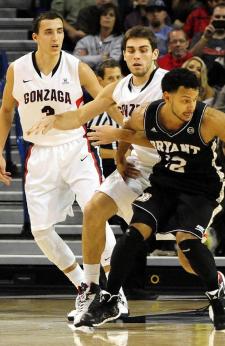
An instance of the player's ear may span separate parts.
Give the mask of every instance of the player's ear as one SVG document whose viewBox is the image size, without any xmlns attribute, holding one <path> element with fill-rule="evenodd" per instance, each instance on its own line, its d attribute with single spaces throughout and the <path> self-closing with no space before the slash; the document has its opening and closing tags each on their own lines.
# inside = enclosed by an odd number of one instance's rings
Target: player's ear
<svg viewBox="0 0 225 346">
<path fill-rule="evenodd" d="M 166 91 L 164 91 L 163 94 L 163 99 L 168 102 L 170 98 L 170 94 Z"/>
<path fill-rule="evenodd" d="M 152 54 L 152 58 L 153 60 L 157 60 L 159 55 L 159 50 L 158 49 L 154 49 L 154 50 Z"/>
<path fill-rule="evenodd" d="M 37 34 L 36 33 L 32 33 L 32 38 L 36 43 L 37 39 Z"/>
</svg>

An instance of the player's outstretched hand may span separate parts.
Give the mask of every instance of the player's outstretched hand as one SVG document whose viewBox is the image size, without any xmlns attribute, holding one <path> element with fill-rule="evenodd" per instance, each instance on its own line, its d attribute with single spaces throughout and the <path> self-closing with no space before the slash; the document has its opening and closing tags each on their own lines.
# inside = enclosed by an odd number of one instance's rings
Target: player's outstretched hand
<svg viewBox="0 0 225 346">
<path fill-rule="evenodd" d="M 49 131 L 54 128 L 55 116 L 56 115 L 53 115 L 45 117 L 42 120 L 38 122 L 31 128 L 27 131 L 27 135 L 29 136 L 30 135 L 46 134 Z"/>
<path fill-rule="evenodd" d="M 115 131 L 117 129 L 110 125 L 104 125 L 100 126 L 93 126 L 90 128 L 91 130 L 92 131 L 87 133 L 88 139 L 92 141 L 92 145 L 99 145 L 108 144 L 113 142 L 116 140 Z"/>
<path fill-rule="evenodd" d="M 5 160 L 3 156 L 0 156 L 0 181 L 7 186 L 8 186 L 11 184 L 12 178 L 11 179 L 11 174 L 10 172 L 6 172 L 5 170 L 6 166 L 6 164 Z"/>
</svg>

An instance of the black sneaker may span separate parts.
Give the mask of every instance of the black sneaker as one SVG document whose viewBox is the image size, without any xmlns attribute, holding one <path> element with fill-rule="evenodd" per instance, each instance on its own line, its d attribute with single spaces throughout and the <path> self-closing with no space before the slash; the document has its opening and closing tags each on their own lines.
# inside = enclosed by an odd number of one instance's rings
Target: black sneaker
<svg viewBox="0 0 225 346">
<path fill-rule="evenodd" d="M 95 298 L 88 308 L 88 312 L 83 315 L 78 324 L 75 324 L 76 327 L 83 326 L 95 326 L 93 327 L 99 326 L 107 322 L 111 321 L 120 317 L 121 313 L 118 303 L 119 298 L 118 295 L 109 295 L 111 294 L 105 291 L 100 291 L 100 293 L 95 295 Z"/>
<path fill-rule="evenodd" d="M 225 307 L 224 309 L 225 303 L 224 291 L 221 286 L 219 289 L 215 291 L 215 293 L 210 292 L 206 292 L 206 294 L 210 302 L 209 313 L 211 319 L 214 325 L 216 331 L 217 330 L 224 330 L 225 332 Z"/>
</svg>

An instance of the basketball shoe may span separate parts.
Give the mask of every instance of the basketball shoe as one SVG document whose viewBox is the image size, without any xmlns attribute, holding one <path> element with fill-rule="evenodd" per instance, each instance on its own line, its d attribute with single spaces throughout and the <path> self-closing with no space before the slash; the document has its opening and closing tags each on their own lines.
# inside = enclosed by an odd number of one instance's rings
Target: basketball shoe
<svg viewBox="0 0 225 346">
<path fill-rule="evenodd" d="M 87 300 L 84 299 L 83 294 L 85 290 L 86 288 L 87 290 L 87 285 L 83 284 L 82 283 L 82 287 L 78 287 L 78 294 L 75 303 L 75 310 L 72 310 L 69 314 L 68 312 L 67 318 L 69 322 L 79 321 L 79 317 L 77 316 L 81 316 L 84 312 L 86 312 L 89 305 L 87 304 Z M 128 317 L 129 315 L 128 303 L 125 295 L 122 289 L 121 289 L 118 296 L 118 303 L 121 314 L 121 317 Z M 90 304 L 90 299 L 89 302 Z"/>
<path fill-rule="evenodd" d="M 206 292 L 206 296 L 207 296 L 210 302 L 209 311 L 209 316 L 211 320 L 214 324 L 215 330 L 224 330 L 225 332 L 225 278 L 222 272 L 218 271 L 218 277 L 219 289 L 212 292 Z"/>
<path fill-rule="evenodd" d="M 90 286 L 86 285 L 88 284 L 82 283 L 80 287 L 78 287 L 78 294 L 76 298 L 75 305 L 76 309 L 71 311 L 67 316 L 68 320 L 76 325 L 80 320 L 81 316 L 87 312 L 88 310 L 89 305 L 91 304 L 94 299 L 96 293 L 100 291 L 100 290 L 99 286 L 93 283 L 92 282 Z"/>
<path fill-rule="evenodd" d="M 119 296 L 117 295 L 112 295 L 108 292 L 99 290 L 100 291 L 95 294 L 95 296 L 93 300 L 89 306 L 87 312 L 83 314 L 79 321 L 80 322 L 74 322 L 75 327 L 85 326 L 94 327 L 99 326 L 109 321 L 111 321 L 120 317 L 121 313 L 119 306 Z"/>
</svg>

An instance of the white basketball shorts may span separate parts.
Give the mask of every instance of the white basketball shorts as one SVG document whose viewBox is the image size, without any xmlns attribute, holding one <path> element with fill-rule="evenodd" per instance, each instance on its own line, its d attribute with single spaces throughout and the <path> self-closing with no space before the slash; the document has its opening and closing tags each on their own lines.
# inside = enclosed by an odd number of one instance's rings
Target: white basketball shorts
<svg viewBox="0 0 225 346">
<path fill-rule="evenodd" d="M 31 150 L 30 156 L 27 161 L 27 171 L 25 185 L 25 189 L 32 230 L 40 230 L 48 228 L 56 223 L 64 221 L 67 215 L 73 216 L 72 207 L 75 197 L 82 210 L 84 205 L 88 202 L 102 181 L 101 173 L 94 155 L 90 150 L 90 146 L 85 138 L 78 139 L 65 144 L 50 147 L 34 145 Z"/>
<path fill-rule="evenodd" d="M 138 161 L 136 157 L 131 156 L 127 158 L 128 161 L 134 163 L 136 167 L 140 170 L 141 175 L 137 179 L 133 179 L 129 178 L 125 181 L 117 170 L 107 177 L 105 181 L 101 185 L 98 189 L 98 191 L 102 192 L 112 198 L 117 205 L 118 209 L 117 215 L 121 217 L 129 224 L 131 220 L 133 213 L 132 207 L 132 203 L 137 197 L 143 193 L 144 189 L 149 186 L 149 176 L 152 172 L 152 166 L 143 165 Z"/>
</svg>

